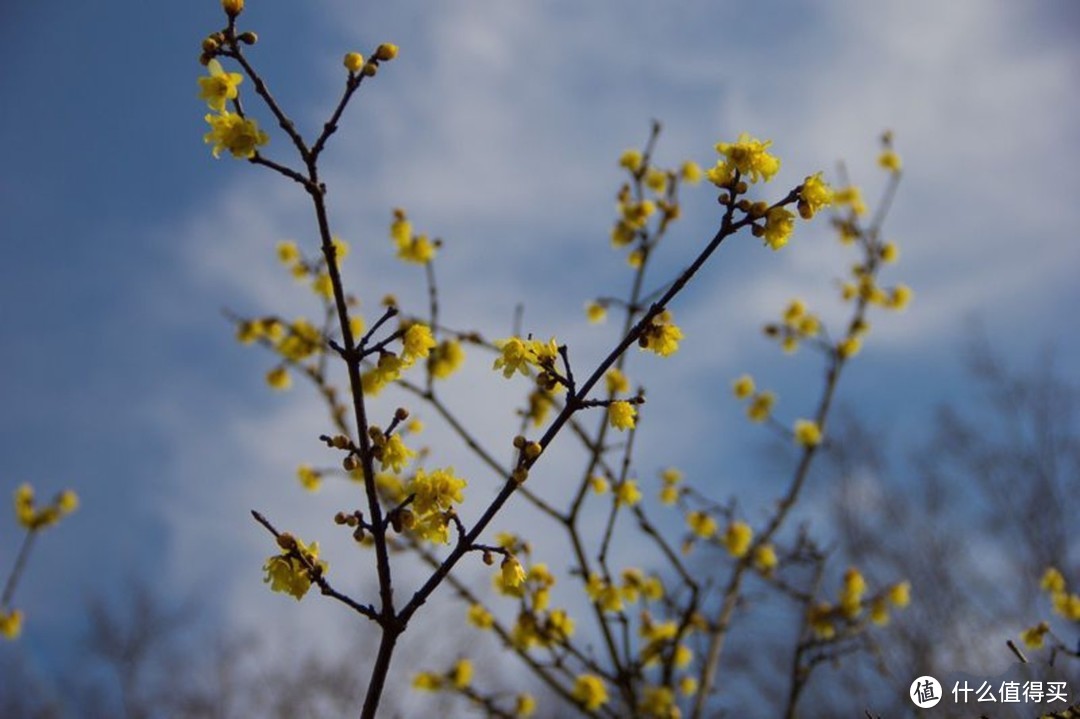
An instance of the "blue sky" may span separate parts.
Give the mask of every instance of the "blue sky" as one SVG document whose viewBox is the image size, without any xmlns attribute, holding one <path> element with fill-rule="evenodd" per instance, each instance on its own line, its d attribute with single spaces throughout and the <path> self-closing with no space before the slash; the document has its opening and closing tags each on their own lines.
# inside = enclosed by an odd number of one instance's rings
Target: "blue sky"
<svg viewBox="0 0 1080 719">
<path fill-rule="evenodd" d="M 658 160 L 712 164 L 714 143 L 746 131 L 771 140 L 784 165 L 776 184 L 788 187 L 842 159 L 873 202 L 884 178 L 873 165 L 879 132 L 891 127 L 905 164 L 904 182 L 886 233 L 901 245 L 902 260 L 887 278 L 915 288 L 915 304 L 903 315 L 877 317 L 866 352 L 853 367 L 841 396 L 906 437 L 917 438 L 934 403 L 964 397 L 959 355 L 976 321 L 1006 358 L 1024 363 L 1051 343 L 1067 368 L 1080 359 L 1076 325 L 1080 172 L 1079 12 L 1075 3 L 942 2 L 620 2 L 273 3 L 251 0 L 243 21 L 262 36 L 250 55 L 303 129 L 317 128 L 341 89 L 341 54 L 393 40 L 403 51 L 356 97 L 325 166 L 336 231 L 355 247 L 345 271 L 369 309 L 390 290 L 406 304 L 422 299 L 421 275 L 394 263 L 386 232 L 391 206 L 406 206 L 418 227 L 448 240 L 439 265 L 447 321 L 495 336 L 508 332 L 515 302 L 524 301 L 526 330 L 571 341 L 576 357 L 597 359 L 612 337 L 585 326 L 580 307 L 593 295 L 623 292 L 629 275 L 607 242 L 621 150 L 642 143 L 652 117 L 665 123 Z M 195 80 L 199 40 L 221 22 L 218 3 L 49 4 L 16 0 L 0 9 L 0 131 L 6 160 L 0 172 L 0 316 L 7 334 L 0 365 L 0 496 L 29 480 L 44 493 L 73 486 L 84 500 L 80 512 L 41 541 L 16 603 L 30 610 L 24 645 L 46 660 L 79 623 L 79 597 L 110 592 L 129 573 L 149 573 L 177 593 L 199 588 L 227 621 L 323 622 L 328 609 L 311 600 L 299 609 L 263 590 L 257 570 L 269 547 L 246 513 L 258 506 L 306 536 L 331 532 L 325 519 L 348 498 L 343 487 L 308 499 L 291 478 L 297 462 L 318 459 L 319 406 L 302 392 L 271 396 L 261 381 L 269 359 L 235 344 L 219 311 L 313 313 L 315 306 L 272 260 L 278 239 L 312 243 L 311 216 L 298 189 L 258 168 L 209 155 Z M 664 364 L 635 356 L 630 372 L 651 386 L 655 433 L 642 433 L 641 477 L 673 462 L 728 497 L 757 465 L 726 387 L 748 367 L 780 389 L 792 414 L 816 370 L 808 360 L 779 357 L 756 329 L 796 294 L 836 317 L 834 279 L 850 261 L 822 225 L 801 229 L 788 249 L 774 256 L 750 237 L 728 246 L 674 311 L 688 335 L 681 355 Z M 501 440 L 509 395 L 480 362 L 447 390 L 485 435 Z M 717 219 L 713 192 L 702 186 L 684 195 L 686 213 L 652 276 L 657 285 L 685 265 Z M 17 532 L 0 514 L 0 572 L 10 564 Z M 289 160 L 287 143 L 275 135 L 267 154 Z M 467 469 L 469 458 L 448 446 L 443 454 Z M 433 425 L 429 441 L 441 451 L 445 434 Z M 574 461 L 555 454 L 551 474 Z"/>
</svg>

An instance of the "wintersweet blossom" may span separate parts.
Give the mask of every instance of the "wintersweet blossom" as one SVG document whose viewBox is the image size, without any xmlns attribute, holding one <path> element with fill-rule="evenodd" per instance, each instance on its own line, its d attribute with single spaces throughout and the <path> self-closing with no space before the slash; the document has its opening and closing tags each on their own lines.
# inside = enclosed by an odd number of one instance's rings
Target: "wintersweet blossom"
<svg viewBox="0 0 1080 719">
<path fill-rule="evenodd" d="M 200 88 L 200 98 L 206 101 L 210 109 L 219 112 L 224 111 L 226 102 L 238 98 L 238 87 L 244 80 L 242 74 L 225 72 L 218 60 L 212 58 L 207 65 L 209 76 L 197 78 Z"/>
<path fill-rule="evenodd" d="M 247 159 L 254 157 L 258 147 L 268 143 L 270 137 L 260 129 L 255 121 L 227 111 L 216 114 L 207 114 L 204 118 L 211 128 L 204 137 L 204 142 L 212 145 L 212 153 L 215 158 L 219 157 L 222 151 L 227 150 L 236 158 Z"/>
</svg>

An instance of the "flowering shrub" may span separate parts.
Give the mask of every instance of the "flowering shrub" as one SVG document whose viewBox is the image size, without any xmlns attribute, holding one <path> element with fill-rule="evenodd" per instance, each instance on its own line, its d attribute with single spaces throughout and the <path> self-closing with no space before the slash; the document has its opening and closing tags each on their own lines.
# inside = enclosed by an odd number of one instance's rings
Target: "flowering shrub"
<svg viewBox="0 0 1080 719">
<path fill-rule="evenodd" d="M 276 246 L 277 257 L 293 277 L 308 284 L 325 309 L 321 325 L 273 314 L 234 317 L 238 341 L 263 347 L 274 358 L 265 378 L 274 390 L 288 390 L 296 376 L 310 383 L 325 402 L 333 430 L 322 435 L 332 470 L 304 464 L 295 472 L 302 487 L 315 492 L 330 475 L 354 481 L 362 491 L 362 507 L 338 512 L 333 522 L 349 529 L 377 579 L 377 597 L 365 602 L 338 592 L 316 542 L 306 543 L 276 526 L 287 519 L 253 515 L 276 539 L 277 551 L 264 564 L 269 589 L 303 599 L 313 586 L 375 624 L 380 635 L 361 716 L 375 716 L 399 641 L 416 614 L 444 583 L 453 587 L 471 631 L 491 633 L 548 691 L 546 708 L 533 695 L 489 684 L 467 656 L 413 676 L 417 691 L 458 693 L 491 716 L 527 716 L 538 711 L 595 716 L 711 716 L 724 672 L 725 644 L 751 593 L 770 592 L 786 600 L 798 616 L 787 709 L 792 714 L 814 668 L 868 646 L 867 633 L 909 602 L 909 585 L 901 579 L 873 585 L 856 566 L 837 574 L 817 541 L 787 528 L 816 456 L 829 444 L 828 419 L 838 381 L 867 339 L 871 309 L 902 310 L 912 298 L 910 288 L 881 284 L 881 271 L 898 257 L 897 247 L 882 239 L 882 223 L 900 178 L 901 162 L 886 134 L 879 162 L 890 177 L 878 213 L 871 217 L 856 185 L 832 186 L 815 170 L 794 188 L 772 190 L 781 162 L 770 142 L 744 133 L 715 145 L 716 162 L 706 170 L 691 161 L 663 168 L 652 159 L 661 128 L 655 124 L 643 148 L 626 150 L 617 161 L 627 176 L 619 189 L 609 242 L 630 267 L 630 288 L 624 298 L 591 298 L 585 313 L 594 324 L 619 316 L 609 353 L 593 367 L 576 366 L 569 344 L 519 333 L 489 341 L 481 330 L 453 331 L 440 321 L 434 270 L 442 244 L 415 230 L 405 209 L 390 209 L 389 238 L 399 260 L 424 267 L 430 306 L 408 310 L 389 297 L 370 325 L 359 313 L 341 265 L 351 246 L 334 234 L 319 163 L 356 92 L 399 55 L 395 44 L 381 43 L 367 57 L 353 50 L 344 54 L 344 89 L 331 115 L 314 138 L 301 135 L 247 54 L 258 36 L 240 28 L 243 0 L 223 0 L 227 24 L 203 40 L 200 96 L 208 105 L 206 142 L 215 158 L 225 153 L 283 176 L 310 198 L 319 241 L 316 249 L 285 241 Z M 632 387 L 626 373 L 632 348 L 674 361 L 686 336 L 672 312 L 676 300 L 728 238 L 749 234 L 775 253 L 798 239 L 799 223 L 821 220 L 822 213 L 858 256 L 839 292 L 850 308 L 846 322 L 832 331 L 807 303 L 795 298 L 763 331 L 786 353 L 805 347 L 816 353 L 826 370 L 816 401 L 797 419 L 777 415 L 778 394 L 747 373 L 733 381 L 734 401 L 745 403 L 748 420 L 766 425 L 789 441 L 795 467 L 777 504 L 762 518 L 749 517 L 732 502 L 720 505 L 674 467 L 662 471 L 656 495 L 637 479 L 634 439 L 649 411 L 643 386 Z M 468 361 L 480 361 L 522 394 L 519 431 L 502 439 L 514 458 L 505 464 L 443 402 L 438 386 Z M 384 424 L 371 415 L 369 400 L 392 386 L 432 409 L 501 481 L 497 494 L 474 517 L 460 511 L 471 483 L 412 442 L 422 427 L 403 406 Z M 718 202 L 715 230 L 686 269 L 651 293 L 645 289 L 650 261 L 680 217 L 680 195 L 707 179 Z M 567 567 L 551 565 L 543 547 L 518 534 L 490 534 L 491 522 L 510 501 L 524 501 L 562 531 L 573 550 Z M 555 441 L 581 443 L 587 457 L 575 489 L 554 503 L 531 491 L 529 480 Z M 633 534 L 662 560 L 658 566 L 615 566 L 610 550 L 616 531 Z M 429 564 L 431 573 L 410 595 L 394 591 L 395 550 L 412 553 Z M 464 583 L 455 572 L 470 557 L 492 567 L 491 591 Z M 589 609 L 582 614 L 552 603 L 556 583 L 572 584 Z M 258 103 L 279 129 L 272 138 L 251 113 Z M 343 364 L 349 381 L 345 389 L 332 384 L 328 366 Z M 682 524 L 657 520 L 657 512 L 680 512 Z M 601 516 L 600 536 L 582 530 Z M 278 158 L 278 139 L 294 160 Z M 691 554 L 709 558 L 691 566 Z"/>
</svg>

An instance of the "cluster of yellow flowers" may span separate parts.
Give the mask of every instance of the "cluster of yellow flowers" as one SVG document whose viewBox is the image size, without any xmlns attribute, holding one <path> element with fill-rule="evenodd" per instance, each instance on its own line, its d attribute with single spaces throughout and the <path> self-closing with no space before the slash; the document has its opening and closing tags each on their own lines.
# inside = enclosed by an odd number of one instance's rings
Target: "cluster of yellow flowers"
<svg viewBox="0 0 1080 719">
<path fill-rule="evenodd" d="M 263 568 L 265 573 L 264 582 L 269 584 L 272 591 L 286 593 L 300 600 L 306 594 L 314 580 L 325 573 L 328 568 L 327 562 L 319 559 L 319 547 L 317 541 L 307 545 L 301 540 L 288 533 L 282 533 L 277 537 L 277 542 L 282 552 L 267 559 Z"/>
<path fill-rule="evenodd" d="M 27 482 L 17 488 L 14 494 L 14 506 L 18 523 L 30 531 L 38 531 L 55 524 L 63 517 L 73 513 L 78 507 L 78 498 L 74 491 L 65 490 L 57 494 L 52 503 L 35 508 L 33 488 Z"/>
<path fill-rule="evenodd" d="M 817 337 L 821 331 L 821 321 L 818 316 L 808 311 L 806 304 L 802 299 L 794 298 L 788 305 L 782 313 L 780 322 L 766 324 L 764 330 L 765 336 L 779 340 L 783 351 L 790 354 L 796 351 L 800 342 Z"/>
<path fill-rule="evenodd" d="M 807 614 L 807 624 L 818 638 L 828 640 L 837 638 L 838 628 L 845 627 L 853 628 L 857 625 L 863 613 L 867 608 L 870 621 L 880 627 L 889 623 L 889 607 L 904 608 L 910 603 L 910 584 L 905 581 L 886 587 L 870 597 L 866 597 L 867 585 L 864 576 L 854 567 L 849 567 L 844 574 L 842 586 L 836 603 L 826 602 L 818 602 L 809 607 Z"/>
<path fill-rule="evenodd" d="M 268 135 L 258 127 L 256 121 L 226 109 L 226 102 L 238 99 L 239 87 L 244 77 L 238 73 L 225 72 L 218 60 L 209 57 L 207 63 L 208 77 L 199 77 L 200 96 L 214 112 L 206 115 L 204 119 L 211 127 L 204 137 L 205 142 L 212 145 L 212 153 L 216 159 L 226 149 L 236 158 L 246 159 L 254 156 L 258 148 L 269 141 Z"/>
<path fill-rule="evenodd" d="M 405 210 L 396 207 L 393 211 L 393 220 L 390 227 L 390 236 L 397 248 L 398 258 L 406 262 L 420 264 L 430 263 L 435 257 L 438 244 L 430 240 L 426 234 L 414 234 L 411 222 L 408 220 Z"/>
<path fill-rule="evenodd" d="M 1060 616 L 1068 621 L 1080 623 L 1080 593 L 1070 593 L 1064 576 L 1056 567 L 1048 567 L 1043 574 L 1039 587 L 1048 594 L 1051 600 L 1053 611 Z M 1048 623 L 1044 621 L 1033 627 L 1026 629 L 1021 635 L 1022 640 L 1031 648 L 1039 648 L 1043 646 L 1045 636 L 1051 631 Z"/>
<path fill-rule="evenodd" d="M 776 395 L 770 391 L 757 391 L 755 382 L 751 375 L 745 374 L 735 380 L 732 385 L 733 393 L 738 400 L 749 400 L 747 408 L 747 415 L 751 422 L 760 423 L 766 421 L 771 415 L 772 410 L 776 402 Z"/>
<path fill-rule="evenodd" d="M 611 234 L 612 245 L 617 248 L 635 245 L 627 257 L 627 262 L 632 269 L 640 269 L 657 237 L 663 234 L 671 222 L 679 219 L 681 212 L 678 200 L 679 183 L 696 184 L 703 178 L 703 171 L 694 161 L 685 161 L 678 170 L 657 168 L 637 149 L 628 149 L 621 156 L 618 163 L 630 173 L 631 181 L 622 185 L 617 195 L 616 205 L 619 216 L 614 225 Z M 599 321 L 603 317 L 601 305 L 589 305 L 587 310 L 591 321 Z M 653 232 L 648 231 L 649 220 L 658 214 L 659 219 Z M 644 196 L 646 191 L 651 192 L 651 197 Z"/>
<path fill-rule="evenodd" d="M 35 506 L 33 487 L 27 483 L 23 483 L 14 492 L 14 510 L 18 523 L 28 531 L 27 542 L 31 535 L 56 524 L 61 519 L 77 510 L 79 503 L 76 493 L 71 490 L 64 490 L 58 493 L 51 503 L 41 506 Z M 5 606 L 0 606 L 0 636 L 14 641 L 21 633 L 25 614 L 20 610 Z M 28 543 L 24 549 L 29 547 Z M 8 587 L 13 588 L 13 584 Z"/>
</svg>

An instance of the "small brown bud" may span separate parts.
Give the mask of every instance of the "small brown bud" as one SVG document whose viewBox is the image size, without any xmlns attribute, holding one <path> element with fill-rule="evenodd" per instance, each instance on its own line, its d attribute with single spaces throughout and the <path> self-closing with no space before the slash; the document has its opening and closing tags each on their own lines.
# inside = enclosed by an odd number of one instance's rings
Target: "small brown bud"
<svg viewBox="0 0 1080 719">
<path fill-rule="evenodd" d="M 521 435 L 516 435 L 513 440 L 513 446 L 517 449 L 521 450 L 526 445 L 527 441 L 525 437 Z"/>
<path fill-rule="evenodd" d="M 490 566 L 494 564 L 494 558 L 492 554 L 489 550 L 484 550 L 482 557 L 483 561 L 485 565 Z"/>
<path fill-rule="evenodd" d="M 364 541 L 365 537 L 365 528 L 361 526 L 357 527 L 353 533 L 353 537 L 355 541 L 360 542 Z"/>
<path fill-rule="evenodd" d="M 395 511 L 390 513 L 389 519 L 391 525 L 395 532 L 401 533 L 403 528 L 402 516 L 400 511 Z"/>
<path fill-rule="evenodd" d="M 524 449 L 525 456 L 530 460 L 534 460 L 542 453 L 543 449 L 539 443 L 535 442 L 529 442 Z"/>
<path fill-rule="evenodd" d="M 748 190 L 748 184 L 744 181 L 739 181 L 736 186 L 736 192 L 739 194 L 745 194 Z"/>
<path fill-rule="evenodd" d="M 350 445 L 350 439 L 344 435 L 335 435 L 331 440 L 332 446 L 338 449 L 348 449 Z"/>
<path fill-rule="evenodd" d="M 334 522 L 338 525 L 342 525 L 346 524 L 348 520 L 348 516 L 344 512 L 338 511 L 334 516 Z"/>
<path fill-rule="evenodd" d="M 257 43 L 258 37 L 256 33 L 251 31 L 245 31 L 238 36 L 238 40 L 243 43 L 249 45 L 253 45 Z"/>
<path fill-rule="evenodd" d="M 399 512 L 402 526 L 407 529 L 411 529 L 415 523 L 415 515 L 410 509 L 404 509 Z"/>
<path fill-rule="evenodd" d="M 277 536 L 276 540 L 279 547 L 284 550 L 289 551 L 295 550 L 297 546 L 295 538 L 290 533 L 282 533 Z"/>
<path fill-rule="evenodd" d="M 528 477 L 528 470 L 524 467 L 516 467 L 512 473 L 511 477 L 514 482 L 519 485 L 524 483 Z"/>
<path fill-rule="evenodd" d="M 359 468 L 359 462 L 355 455 L 349 454 L 342 460 L 342 465 L 345 471 L 351 472 Z"/>
<path fill-rule="evenodd" d="M 801 218 L 805 220 L 809 220 L 813 218 L 813 213 L 808 203 L 804 200 L 800 199 L 797 204 L 797 209 Z"/>
<path fill-rule="evenodd" d="M 408 410 L 402 407 L 396 409 L 394 417 L 399 422 L 405 421 L 409 416 Z"/>
<path fill-rule="evenodd" d="M 211 37 L 207 37 L 202 42 L 202 50 L 206 53 L 210 54 L 215 52 L 219 49 L 220 45 L 217 40 Z"/>
</svg>

